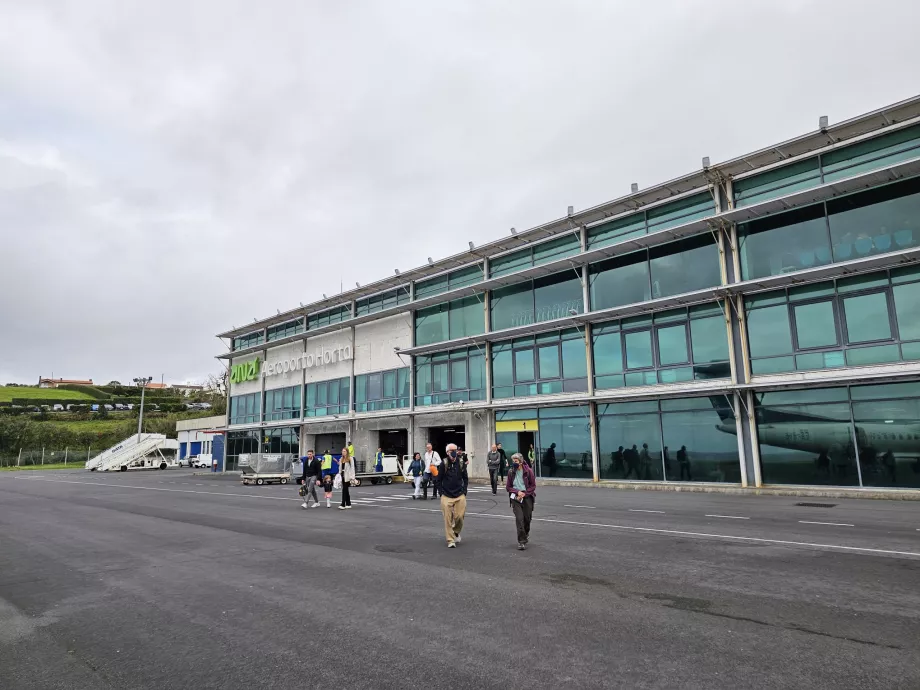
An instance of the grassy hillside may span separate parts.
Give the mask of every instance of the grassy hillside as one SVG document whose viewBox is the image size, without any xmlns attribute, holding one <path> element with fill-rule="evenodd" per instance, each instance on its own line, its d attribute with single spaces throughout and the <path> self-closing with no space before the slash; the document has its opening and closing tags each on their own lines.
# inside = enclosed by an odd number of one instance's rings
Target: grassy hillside
<svg viewBox="0 0 920 690">
<path fill-rule="evenodd" d="M 0 386 L 0 402 L 10 402 L 14 398 L 42 399 L 48 400 L 49 404 L 53 404 L 57 400 L 81 400 L 94 401 L 94 398 L 85 392 L 70 390 L 64 390 L 49 388 L 27 387 L 14 387 Z"/>
</svg>

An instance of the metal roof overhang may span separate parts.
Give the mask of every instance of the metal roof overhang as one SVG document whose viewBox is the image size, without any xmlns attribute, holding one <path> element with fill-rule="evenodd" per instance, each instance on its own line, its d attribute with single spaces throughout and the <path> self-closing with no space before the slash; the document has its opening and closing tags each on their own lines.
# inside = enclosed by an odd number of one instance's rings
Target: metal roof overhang
<svg viewBox="0 0 920 690">
<path fill-rule="evenodd" d="M 595 224 L 629 212 L 643 209 L 653 204 L 706 188 L 713 174 L 731 177 L 826 148 L 830 145 L 860 136 L 920 116 L 920 95 L 819 130 L 694 172 L 684 176 L 549 222 L 504 238 L 417 268 L 409 270 L 327 299 L 322 300 L 219 334 L 217 338 L 228 338 L 249 333 L 312 312 L 324 311 L 338 303 L 359 299 L 456 268 L 572 230 L 579 226 Z"/>
</svg>

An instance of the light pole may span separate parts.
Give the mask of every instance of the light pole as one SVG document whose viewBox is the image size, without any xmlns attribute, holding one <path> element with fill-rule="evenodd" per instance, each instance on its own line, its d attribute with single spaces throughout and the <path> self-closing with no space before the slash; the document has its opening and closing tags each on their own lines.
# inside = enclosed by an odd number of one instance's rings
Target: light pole
<svg viewBox="0 0 920 690">
<path fill-rule="evenodd" d="M 140 387 L 142 392 L 141 394 L 140 409 L 139 413 L 138 430 L 137 442 L 139 445 L 141 441 L 141 437 L 143 414 L 144 398 L 145 388 L 148 383 L 152 381 L 152 377 L 133 378 L 134 383 Z"/>
</svg>

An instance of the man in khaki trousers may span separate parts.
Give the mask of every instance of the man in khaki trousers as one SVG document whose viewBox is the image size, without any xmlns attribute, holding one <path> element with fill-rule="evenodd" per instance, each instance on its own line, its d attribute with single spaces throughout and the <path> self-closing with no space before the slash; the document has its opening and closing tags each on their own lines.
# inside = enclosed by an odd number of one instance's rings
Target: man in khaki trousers
<svg viewBox="0 0 920 690">
<path fill-rule="evenodd" d="M 441 494 L 441 506 L 444 517 L 446 539 L 448 548 L 455 548 L 461 540 L 460 534 L 462 530 L 466 507 L 466 496 L 468 484 L 468 476 L 466 466 L 460 459 L 455 444 L 449 444 L 446 448 L 447 454 L 441 465 L 440 472 Z"/>
</svg>

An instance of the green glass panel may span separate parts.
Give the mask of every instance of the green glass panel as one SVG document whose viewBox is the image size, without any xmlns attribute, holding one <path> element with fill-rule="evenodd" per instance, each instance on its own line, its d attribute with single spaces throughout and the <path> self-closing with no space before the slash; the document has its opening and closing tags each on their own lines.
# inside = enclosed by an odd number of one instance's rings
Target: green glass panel
<svg viewBox="0 0 920 690">
<path fill-rule="evenodd" d="M 796 370 L 818 370 L 845 366 L 844 353 L 839 351 L 833 351 L 831 352 L 807 353 L 796 356 Z"/>
<path fill-rule="evenodd" d="M 644 235 L 646 231 L 645 218 L 644 213 L 638 213 L 588 229 L 588 248 L 594 248 L 608 245 L 623 241 L 638 236 Z"/>
<path fill-rule="evenodd" d="M 584 310 L 582 282 L 575 273 L 571 271 L 534 280 L 534 307 L 535 321 L 540 322 L 567 317 L 573 312 L 581 314 Z"/>
<path fill-rule="evenodd" d="M 562 237 L 537 245 L 533 247 L 533 265 L 539 265 L 563 258 L 575 255 L 581 252 L 581 245 L 579 236 L 574 233 L 568 233 Z"/>
<path fill-rule="evenodd" d="M 836 283 L 837 287 L 837 292 L 841 294 L 870 289 L 876 287 L 886 287 L 889 283 L 887 272 L 883 272 L 838 279 Z"/>
<path fill-rule="evenodd" d="M 383 374 L 383 398 L 393 398 L 397 396 L 396 387 L 397 379 L 397 375 L 396 371 L 388 371 Z"/>
<path fill-rule="evenodd" d="M 795 305 L 794 310 L 798 348 L 804 349 L 837 345 L 838 341 L 834 316 L 833 302 L 827 301 L 814 303 Z"/>
<path fill-rule="evenodd" d="M 709 235 L 702 235 L 686 240 L 650 249 L 651 297 L 654 299 L 694 291 L 721 284 L 721 276 L 718 247 Z"/>
<path fill-rule="evenodd" d="M 565 379 L 587 378 L 587 366 L 585 342 L 582 336 L 578 339 L 572 340 L 564 340 L 561 345 L 562 353 L 562 359 L 563 375 Z"/>
<path fill-rule="evenodd" d="M 920 360 L 920 342 L 901 343 L 901 355 L 902 359 L 907 361 Z"/>
<path fill-rule="evenodd" d="M 611 389 L 623 387 L 625 385 L 623 376 L 610 375 L 608 376 L 599 376 L 595 377 L 595 384 L 597 389 Z"/>
<path fill-rule="evenodd" d="M 847 297 L 842 300 L 847 333 L 848 343 L 860 343 L 892 339 L 892 331 L 889 317 L 887 293 L 882 292 Z"/>
<path fill-rule="evenodd" d="M 914 247 L 920 244 L 920 179 L 914 179 L 873 189 L 833 200 L 827 203 L 831 236 L 834 247 L 835 260 L 842 261 Z"/>
<path fill-rule="evenodd" d="M 894 299 L 899 333 L 902 340 L 920 339 L 920 283 L 911 283 L 907 284 L 894 286 L 892 290 Z"/>
<path fill-rule="evenodd" d="M 515 380 L 519 382 L 530 381 L 535 380 L 534 361 L 534 350 L 529 348 L 514 351 L 515 373 Z"/>
<path fill-rule="evenodd" d="M 898 346 L 894 344 L 850 349 L 846 351 L 846 361 L 848 365 L 854 366 L 895 362 L 900 360 L 900 354 Z"/>
<path fill-rule="evenodd" d="M 557 345 L 543 346 L 537 349 L 538 362 L 539 368 L 539 379 L 552 379 L 561 377 L 560 364 L 560 347 Z"/>
<path fill-rule="evenodd" d="M 477 264 L 472 266 L 454 271 L 448 274 L 449 288 L 451 290 L 481 282 L 483 279 L 483 273 L 482 264 Z"/>
<path fill-rule="evenodd" d="M 764 375 L 768 374 L 786 372 L 795 370 L 795 362 L 793 357 L 789 356 L 787 357 L 776 357 L 765 359 L 751 360 L 751 366 L 752 374 L 757 375 Z"/>
<path fill-rule="evenodd" d="M 741 465 L 738 453 L 738 443 L 733 433 L 726 433 L 725 428 L 734 429 L 734 418 L 724 419 L 723 415 L 731 415 L 731 409 L 726 403 L 724 407 L 716 410 L 713 406 L 695 411 L 674 412 L 661 415 L 664 448 L 662 454 L 665 478 L 670 481 L 689 481 L 720 483 L 741 483 Z"/>
<path fill-rule="evenodd" d="M 619 332 L 615 332 L 594 337 L 593 352 L 595 374 L 599 376 L 623 372 L 623 358 L 621 346 L 621 336 Z"/>
<path fill-rule="evenodd" d="M 802 189 L 806 189 L 820 184 L 820 174 L 817 157 L 790 165 L 773 169 L 764 173 L 732 182 L 735 199 L 735 207 L 739 208 L 789 194 Z"/>
<path fill-rule="evenodd" d="M 416 345 L 425 345 L 444 341 L 449 339 L 449 316 L 447 303 L 419 309 L 415 314 L 415 329 Z"/>
<path fill-rule="evenodd" d="M 716 211 L 713 198 L 709 192 L 704 192 L 674 202 L 647 210 L 647 221 L 649 234 L 669 228 L 685 224 L 695 220 L 715 215 Z"/>
<path fill-rule="evenodd" d="M 658 370 L 658 382 L 666 384 L 690 381 L 694 380 L 694 376 L 692 367 L 681 367 L 677 368 Z"/>
<path fill-rule="evenodd" d="M 492 362 L 493 360 L 492 377 L 493 386 L 509 386 L 514 384 L 513 375 L 512 353 L 510 350 L 499 352 L 493 351 Z"/>
<path fill-rule="evenodd" d="M 625 256 L 595 264 L 590 267 L 590 294 L 592 311 L 618 306 L 648 301 L 651 295 L 650 288 L 647 256 L 646 252 L 639 252 Z"/>
<path fill-rule="evenodd" d="M 506 275 L 523 269 L 532 265 L 532 251 L 529 247 L 525 249 L 503 256 L 490 259 L 489 266 L 490 277 L 496 277 Z"/>
<path fill-rule="evenodd" d="M 750 353 L 752 358 L 757 358 L 792 352 L 792 340 L 786 304 L 772 307 L 750 310 L 747 314 L 748 337 Z"/>
<path fill-rule="evenodd" d="M 451 390 L 463 389 L 467 389 L 469 385 L 467 365 L 467 360 L 459 360 L 450 362 L 450 386 Z"/>
<path fill-rule="evenodd" d="M 748 279 L 782 274 L 832 263 L 832 258 L 823 205 L 816 205 L 739 225 L 738 229 L 742 277 Z"/>
<path fill-rule="evenodd" d="M 687 332 L 685 324 L 657 328 L 659 366 L 665 366 L 687 362 L 689 358 L 687 339 Z"/>
<path fill-rule="evenodd" d="M 662 465 L 661 438 L 658 413 L 650 414 L 616 415 L 617 416 L 603 415 L 598 420 L 598 437 L 600 456 L 600 477 L 604 479 L 662 480 Z M 624 404 L 615 407 L 624 408 Z"/>
<path fill-rule="evenodd" d="M 652 348 L 651 341 L 651 332 L 647 330 L 634 332 L 624 334 L 624 340 L 626 355 L 626 366 L 630 369 L 647 368 L 653 366 Z"/>
<path fill-rule="evenodd" d="M 456 300 L 450 303 L 449 312 L 449 334 L 451 339 L 480 334 L 484 332 L 485 327 L 484 306 L 476 296 L 460 300 Z"/>
<path fill-rule="evenodd" d="M 900 161 L 920 156 L 920 127 L 914 126 L 874 138 L 829 152 L 821 156 L 825 182 L 830 182 L 859 174 L 866 171 L 888 166 Z"/>
<path fill-rule="evenodd" d="M 521 283 L 497 289 L 491 292 L 491 318 L 492 330 L 497 330 L 531 324 L 534 320 L 534 300 L 533 285 L 531 281 Z"/>
<path fill-rule="evenodd" d="M 724 317 L 720 314 L 712 317 L 694 319 L 690 320 L 690 328 L 693 358 L 694 363 L 701 364 L 716 362 L 725 362 L 729 360 L 728 339 Z"/>
<path fill-rule="evenodd" d="M 896 284 L 916 281 L 920 280 L 920 266 L 915 265 L 905 267 L 891 270 L 890 273 L 892 282 Z"/>
<path fill-rule="evenodd" d="M 625 374 L 624 378 L 626 387 L 653 385 L 658 383 L 657 376 L 655 371 L 647 371 L 643 372 L 632 372 Z"/>
</svg>

